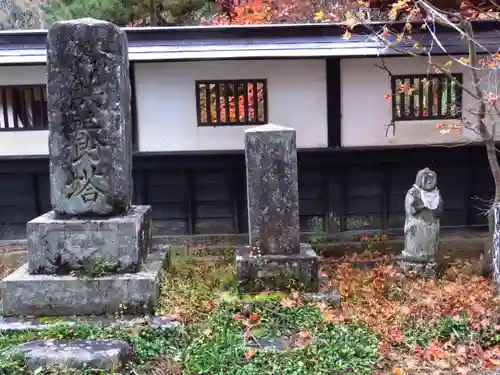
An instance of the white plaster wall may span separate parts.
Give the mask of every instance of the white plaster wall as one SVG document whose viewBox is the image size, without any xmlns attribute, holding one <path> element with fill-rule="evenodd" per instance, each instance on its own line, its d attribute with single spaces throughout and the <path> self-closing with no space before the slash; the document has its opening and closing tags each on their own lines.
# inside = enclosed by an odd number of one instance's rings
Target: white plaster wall
<svg viewBox="0 0 500 375">
<path fill-rule="evenodd" d="M 244 131 L 247 126 L 198 127 L 196 115 L 195 81 L 215 79 L 267 79 L 268 111 L 268 122 L 294 128 L 297 132 L 297 144 L 299 148 L 314 148 L 327 147 L 326 69 L 324 60 L 244 60 L 238 61 L 170 62 L 135 64 L 136 99 L 139 135 L 138 140 L 139 150 L 143 152 L 182 151 L 242 150 L 244 146 Z"/>
<path fill-rule="evenodd" d="M 342 108 L 342 146 L 349 147 L 405 145 L 416 145 L 446 143 L 468 142 L 478 140 L 477 135 L 469 129 L 462 128 L 458 135 L 457 132 L 443 135 L 435 128 L 438 123 L 445 123 L 456 124 L 458 120 L 446 120 L 400 121 L 396 122 L 395 137 L 390 130 L 389 137 L 385 135 L 385 125 L 390 123 L 392 116 L 392 101 L 384 99 L 384 94 L 391 92 L 391 80 L 388 73 L 375 65 L 381 65 L 381 58 L 366 58 L 364 59 L 343 59 L 341 63 Z M 384 59 L 386 65 L 393 75 L 406 74 L 424 74 L 428 72 L 428 59 L 424 57 L 395 57 Z M 464 91 L 462 101 L 464 117 L 472 119 L 470 112 L 477 104 L 475 100 Z M 463 73 L 463 83 L 466 88 L 471 89 L 471 81 L 470 72 L 464 67 L 457 63 L 453 63 L 452 68 L 453 73 Z M 451 59 L 444 57 L 434 57 L 432 61 L 443 64 Z M 493 84 L 484 79 L 482 85 Z M 494 86 L 499 86 L 495 81 Z"/>
<path fill-rule="evenodd" d="M 14 156 L 37 155 L 48 155 L 48 130 L 38 130 L 36 131 L 0 131 L 0 156 Z M 0 86 L 17 85 L 37 85 L 46 83 L 46 70 L 45 66 L 0 66 Z"/>
</svg>

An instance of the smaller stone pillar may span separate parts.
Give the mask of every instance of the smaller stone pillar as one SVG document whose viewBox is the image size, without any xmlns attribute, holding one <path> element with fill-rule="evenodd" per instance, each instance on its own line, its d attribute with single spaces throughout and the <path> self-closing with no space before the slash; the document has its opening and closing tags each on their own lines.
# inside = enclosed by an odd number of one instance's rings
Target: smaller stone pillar
<svg viewBox="0 0 500 375">
<path fill-rule="evenodd" d="M 436 173 L 428 168 L 424 168 L 417 173 L 415 184 L 408 190 L 405 200 L 405 207 L 406 217 L 404 230 L 405 238 L 405 246 L 401 256 L 400 266 L 404 272 L 414 271 L 423 276 L 434 276 L 436 271 L 436 260 L 439 242 L 440 224 L 440 218 L 443 208 L 443 201 L 437 187 L 437 177 Z"/>
<path fill-rule="evenodd" d="M 240 292 L 256 292 L 264 290 L 275 290 L 297 288 L 313 292 L 318 290 L 318 259 L 310 244 L 300 244 L 298 183 L 297 162 L 296 133 L 294 129 L 270 124 L 245 130 L 245 150 L 249 228 L 249 246 L 238 247 L 236 256 L 238 285 Z"/>
</svg>

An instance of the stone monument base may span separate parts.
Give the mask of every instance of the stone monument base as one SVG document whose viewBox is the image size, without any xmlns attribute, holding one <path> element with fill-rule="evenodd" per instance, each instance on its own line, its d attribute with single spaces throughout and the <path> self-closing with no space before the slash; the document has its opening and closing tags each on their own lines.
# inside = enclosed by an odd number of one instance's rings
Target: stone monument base
<svg viewBox="0 0 500 375">
<path fill-rule="evenodd" d="M 438 267 L 436 262 L 414 262 L 407 260 L 401 260 L 398 264 L 399 269 L 401 270 L 403 274 L 408 276 L 411 275 L 415 275 L 426 278 L 436 278 L 438 271 Z"/>
<path fill-rule="evenodd" d="M 28 270 L 30 274 L 67 275 L 74 271 L 88 270 L 90 267 L 115 273 L 122 273 L 137 272 L 141 263 L 146 257 L 151 245 L 151 206 L 133 206 L 126 214 L 107 218 L 81 219 L 57 219 L 55 212 L 51 211 L 32 220 L 27 223 L 28 261 Z"/>
<path fill-rule="evenodd" d="M 241 246 L 237 248 L 236 255 L 236 274 L 239 293 L 256 293 L 267 290 L 275 290 L 298 289 L 309 292 L 317 292 L 319 288 L 319 263 L 317 255 L 309 244 L 301 244 L 299 253 L 294 254 L 280 255 L 275 254 L 269 255 L 256 255 L 252 254 L 250 246 Z"/>
<path fill-rule="evenodd" d="M 150 253 L 138 273 L 115 274 L 98 277 L 88 277 L 45 275 L 31 275 L 28 271 L 28 264 L 24 265 L 3 280 L 3 316 L 60 316 L 83 315 L 101 315 L 117 313 L 130 314 L 143 314 L 150 313 L 156 301 L 159 291 L 159 278 L 163 269 L 167 267 L 170 260 L 170 249 L 167 245 L 161 249 Z"/>
</svg>

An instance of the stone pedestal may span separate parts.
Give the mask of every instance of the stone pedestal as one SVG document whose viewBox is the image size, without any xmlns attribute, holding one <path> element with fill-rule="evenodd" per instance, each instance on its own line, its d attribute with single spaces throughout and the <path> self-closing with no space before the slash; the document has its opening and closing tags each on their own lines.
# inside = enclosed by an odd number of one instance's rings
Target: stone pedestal
<svg viewBox="0 0 500 375">
<path fill-rule="evenodd" d="M 137 272 L 145 259 L 151 245 L 151 206 L 133 206 L 126 214 L 109 218 L 86 219 L 57 219 L 54 210 L 27 223 L 28 249 L 28 271 L 32 274 L 52 274 L 65 275 L 75 271 L 82 271 L 89 267 L 97 266 L 104 272 L 113 272 L 118 273 Z"/>
<path fill-rule="evenodd" d="M 132 314 L 145 314 L 151 311 L 156 301 L 159 291 L 159 277 L 169 261 L 169 248 L 151 252 L 146 259 L 139 272 L 122 274 L 110 274 L 99 277 L 88 277 L 84 275 L 69 275 L 65 276 L 47 275 L 31 275 L 28 271 L 28 264 L 24 265 L 3 280 L 2 291 L 3 315 L 8 316 L 62 316 L 85 315 L 102 315 L 115 313 Z"/>
<path fill-rule="evenodd" d="M 151 245 L 151 206 L 133 206 L 128 214 L 108 219 L 90 220 L 67 220 L 51 219 L 53 212 L 43 215 L 27 224 L 29 237 L 28 262 L 3 280 L 3 315 L 8 316 L 47 316 L 102 315 L 112 313 L 122 313 L 135 314 L 150 312 L 157 298 L 159 291 L 159 277 L 169 261 L 169 248 L 162 248 L 150 253 Z"/>
<path fill-rule="evenodd" d="M 319 285 L 319 279 L 318 258 L 312 247 L 308 244 L 301 244 L 299 253 L 283 255 L 274 254 L 260 255 L 255 254 L 250 246 L 241 246 L 237 248 L 236 259 L 236 263 L 238 279 L 238 288 L 241 293 L 254 293 L 266 290 L 298 289 L 309 292 L 317 292 Z"/>
<path fill-rule="evenodd" d="M 318 257 L 309 245 L 300 243 L 296 134 L 294 129 L 270 124 L 245 130 L 245 151 L 248 203 L 249 231 L 249 246 L 238 248 L 236 259 L 239 291 L 243 293 L 294 288 L 300 288 L 313 292 L 318 290 Z"/>
<path fill-rule="evenodd" d="M 419 263 L 406 260 L 398 262 L 398 266 L 402 272 L 406 275 L 410 275 L 414 274 L 414 275 L 426 278 L 436 278 L 438 271 L 438 267 L 436 262 L 425 262 Z"/>
</svg>

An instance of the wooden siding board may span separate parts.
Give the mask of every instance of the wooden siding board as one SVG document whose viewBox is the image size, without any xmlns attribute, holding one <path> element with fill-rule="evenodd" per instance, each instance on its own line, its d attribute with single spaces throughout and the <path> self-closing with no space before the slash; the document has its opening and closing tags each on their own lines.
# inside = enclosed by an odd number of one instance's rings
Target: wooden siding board
<svg viewBox="0 0 500 375">
<path fill-rule="evenodd" d="M 404 225 L 404 196 L 413 183 L 417 170 L 427 166 L 437 171 L 440 189 L 445 202 L 442 226 L 484 226 L 487 222 L 483 211 L 494 190 L 483 147 L 472 146 L 447 150 L 422 148 L 411 150 L 378 150 L 323 153 L 299 152 L 299 198 L 301 231 L 310 231 L 312 218 L 325 219 L 325 229 L 331 234 L 341 230 L 399 228 Z M 244 159 L 241 155 L 224 155 L 174 156 L 135 156 L 135 204 L 152 204 L 155 234 L 206 234 L 247 233 L 246 196 Z M 19 234 L 23 237 L 26 222 L 50 209 L 49 179 L 47 159 L 0 161 L 0 238 L 5 239 Z M 190 168 L 179 169 L 179 164 Z M 387 202 L 385 209 L 382 202 Z"/>
</svg>

